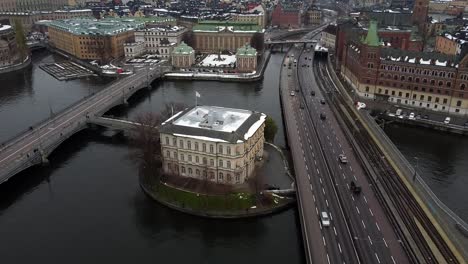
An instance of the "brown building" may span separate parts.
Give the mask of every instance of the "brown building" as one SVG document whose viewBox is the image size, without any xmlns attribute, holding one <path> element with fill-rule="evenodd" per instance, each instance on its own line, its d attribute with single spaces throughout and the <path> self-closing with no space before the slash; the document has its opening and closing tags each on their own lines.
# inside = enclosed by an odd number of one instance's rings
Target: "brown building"
<svg viewBox="0 0 468 264">
<path fill-rule="evenodd" d="M 291 3 L 286 3 L 283 1 L 279 1 L 275 7 L 272 13 L 271 25 L 276 26 L 282 28 L 300 28 L 302 24 L 302 11 L 300 6 L 296 6 Z"/>
<path fill-rule="evenodd" d="M 427 17 L 429 10 L 429 0 L 415 0 L 412 16 L 412 20 L 413 24 L 422 25 L 427 22 Z"/>
<path fill-rule="evenodd" d="M 453 35 L 448 33 L 446 33 L 436 37 L 436 43 L 435 50 L 438 52 L 443 53 L 449 55 L 455 55 L 459 54 L 461 50 L 461 46 L 466 43 L 466 39 L 460 39 Z"/>
<path fill-rule="evenodd" d="M 468 114 L 468 92 L 465 92 L 468 84 L 468 56 L 460 61 L 458 57 L 437 53 L 432 53 L 409 51 L 398 49 L 383 48 L 377 36 L 377 26 L 372 22 L 365 40 L 347 44 L 344 53 L 344 60 L 341 65 L 341 74 L 355 90 L 358 96 L 376 99 L 414 107 L 460 114 Z"/>
<path fill-rule="evenodd" d="M 104 19 L 100 20 L 86 19 L 74 19 L 72 20 L 61 20 L 51 21 L 48 26 L 49 36 L 49 44 L 54 47 L 80 59 L 89 60 L 99 60 L 102 62 L 107 62 L 110 60 L 124 56 L 124 43 L 130 42 L 134 42 L 134 29 L 143 28 L 145 23 L 134 20 L 116 19 Z"/>
<path fill-rule="evenodd" d="M 194 49 L 199 52 L 206 53 L 216 53 L 220 51 L 226 51 L 235 52 L 241 47 L 247 43 L 252 43 L 252 39 L 255 38 L 258 42 L 263 43 L 264 31 L 257 25 L 253 23 L 214 21 L 204 21 L 193 27 Z"/>
</svg>

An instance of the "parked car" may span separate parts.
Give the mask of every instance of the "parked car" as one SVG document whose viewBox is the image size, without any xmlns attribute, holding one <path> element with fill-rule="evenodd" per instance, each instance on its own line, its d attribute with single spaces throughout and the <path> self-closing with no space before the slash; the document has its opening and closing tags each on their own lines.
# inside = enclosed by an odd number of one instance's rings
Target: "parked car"
<svg viewBox="0 0 468 264">
<path fill-rule="evenodd" d="M 410 113 L 410 114 L 408 118 L 408 119 L 413 120 L 415 120 L 415 113 L 411 112 L 413 113 Z"/>
<path fill-rule="evenodd" d="M 326 115 L 323 113 L 320 114 L 320 119 L 323 120 L 327 119 L 326 118 Z"/>
<path fill-rule="evenodd" d="M 425 119 L 429 119 L 429 116 L 427 115 L 425 115 L 421 118 Z"/>
<path fill-rule="evenodd" d="M 353 193 L 358 194 L 361 192 L 361 187 L 356 185 L 354 181 L 351 181 L 350 185 L 350 189 Z"/>
<path fill-rule="evenodd" d="M 320 102 L 323 106 L 325 104 L 325 100 L 324 99 L 320 99 Z"/>
<path fill-rule="evenodd" d="M 344 154 L 340 154 L 338 157 L 338 158 L 341 163 L 346 164 L 348 162 L 347 158 Z"/>
<path fill-rule="evenodd" d="M 315 96 L 315 91 L 313 90 L 310 92 L 311 96 Z"/>
<path fill-rule="evenodd" d="M 295 96 L 295 92 L 293 91 L 291 91 L 290 94 L 291 96 Z"/>
<path fill-rule="evenodd" d="M 321 222 L 322 226 L 326 227 L 330 226 L 330 219 L 327 212 L 323 211 L 321 213 L 320 219 L 321 217 Z"/>
<path fill-rule="evenodd" d="M 304 106 L 301 102 L 300 107 L 300 109 L 304 109 Z"/>
<path fill-rule="evenodd" d="M 451 118 L 450 117 L 446 117 L 444 121 L 445 124 L 449 124 L 451 120 Z"/>
</svg>

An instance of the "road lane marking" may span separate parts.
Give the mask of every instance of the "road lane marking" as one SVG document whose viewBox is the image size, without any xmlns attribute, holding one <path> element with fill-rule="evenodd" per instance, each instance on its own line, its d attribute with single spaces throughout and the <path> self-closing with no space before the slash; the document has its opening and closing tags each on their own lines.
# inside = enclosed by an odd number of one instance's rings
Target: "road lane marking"
<svg viewBox="0 0 468 264">
<path fill-rule="evenodd" d="M 326 202 L 327 207 L 329 207 L 329 204 L 327 199 L 325 200 Z"/>
<path fill-rule="evenodd" d="M 312 192 L 313 189 L 312 184 L 310 184 L 310 188 Z"/>
<path fill-rule="evenodd" d="M 317 207 L 315 207 L 315 208 L 317 215 L 319 215 Z"/>
<path fill-rule="evenodd" d="M 388 248 L 388 245 L 385 239 L 386 238 L 382 238 L 386 247 Z"/>
<path fill-rule="evenodd" d="M 327 254 L 327 260 L 329 264 L 330 264 L 330 259 L 328 253 Z"/>
<path fill-rule="evenodd" d="M 335 236 L 337 236 L 337 234 L 335 226 L 333 227 Z"/>
<path fill-rule="evenodd" d="M 377 222 L 375 223 L 378 230 L 381 231 L 379 226 Z"/>
<path fill-rule="evenodd" d="M 391 258 L 394 264 L 396 264 L 396 262 L 393 257 L 392 255 Z"/>
<path fill-rule="evenodd" d="M 315 159 L 314 160 L 314 164 L 317 165 L 317 163 Z"/>
<path fill-rule="evenodd" d="M 332 220 L 333 220 L 332 214 L 330 213 L 329 213 L 331 221 Z"/>
<path fill-rule="evenodd" d="M 342 251 L 340 243 L 338 241 L 338 247 L 341 254 L 342 254 Z"/>
<path fill-rule="evenodd" d="M 357 213 L 360 214 L 360 212 L 357 206 L 355 206 Z"/>
<path fill-rule="evenodd" d="M 380 263 L 381 263 L 379 258 L 376 252 L 375 254 L 376 258 L 379 264 Z"/>
<path fill-rule="evenodd" d="M 308 170 L 308 166 L 306 164 L 305 166 L 306 170 Z"/>
<path fill-rule="evenodd" d="M 353 171 L 352 166 L 350 166 L 350 170 Z"/>
<path fill-rule="evenodd" d="M 325 191 L 323 187 L 322 186 L 322 191 L 325 196 Z"/>
<path fill-rule="evenodd" d="M 340 150 L 342 147 L 340 143 L 339 142 L 338 146 L 339 144 Z"/>
<path fill-rule="evenodd" d="M 371 239 L 369 235 L 368 234 L 368 239 L 370 244 L 373 245 L 372 239 Z"/>
<path fill-rule="evenodd" d="M 311 180 L 310 175 L 309 173 L 307 174 L 308 176 L 309 182 Z"/>
<path fill-rule="evenodd" d="M 364 228 L 365 230 L 366 228 L 366 226 L 364 222 L 363 221 L 362 219 L 361 221 Z"/>
<path fill-rule="evenodd" d="M 313 197 L 314 202 L 316 202 L 316 199 L 314 194 Z"/>
<path fill-rule="evenodd" d="M 326 246 L 326 244 L 324 236 L 322 236 L 322 238 L 324 246 Z"/>
<path fill-rule="evenodd" d="M 339 168 L 342 169 L 341 165 L 339 165 Z"/>
<path fill-rule="evenodd" d="M 343 175 L 343 179 L 346 179 L 346 177 L 344 173 L 341 175 Z"/>
<path fill-rule="evenodd" d="M 356 182 L 357 180 L 357 179 L 355 175 L 353 175 L 353 177 L 355 180 Z"/>
<path fill-rule="evenodd" d="M 319 180 L 322 185 L 322 179 L 323 178 L 319 177 Z"/>
<path fill-rule="evenodd" d="M 352 200 L 355 201 L 354 197 L 353 196 L 352 194 L 351 196 Z"/>
<path fill-rule="evenodd" d="M 368 202 L 365 196 L 363 196 L 364 199 L 367 204 Z"/>
<path fill-rule="evenodd" d="M 369 208 L 370 213 L 373 217 L 374 215 L 371 209 Z"/>
<path fill-rule="evenodd" d="M 317 174 L 320 174 L 320 172 L 318 168 L 315 170 L 317 170 Z"/>
</svg>

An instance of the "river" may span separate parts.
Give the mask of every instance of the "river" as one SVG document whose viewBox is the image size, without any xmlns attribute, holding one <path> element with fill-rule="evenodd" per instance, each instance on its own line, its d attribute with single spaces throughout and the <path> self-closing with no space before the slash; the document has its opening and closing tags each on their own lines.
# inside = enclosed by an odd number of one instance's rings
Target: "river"
<svg viewBox="0 0 468 264">
<path fill-rule="evenodd" d="M 255 219 L 226 221 L 209 220 L 187 215 L 165 208 L 144 195 L 139 187 L 135 168 L 128 158 L 128 148 L 124 138 L 116 136 L 103 129 L 89 129 L 75 135 L 56 150 L 50 157 L 50 165 L 45 167 L 37 166 L 17 175 L 8 182 L 0 186 L 0 255 L 3 263 L 161 263 L 304 263 L 299 223 L 296 209 L 290 209 L 279 214 Z M 36 54 L 34 60 L 34 66 L 26 72 L 0 77 L 1 86 L 0 91 L 0 141 L 4 141 L 37 122 L 60 110 L 92 92 L 99 90 L 106 81 L 99 78 L 59 82 L 38 68 L 38 64 L 59 59 L 47 54 Z M 264 81 L 255 83 L 181 82 L 155 83 L 152 91 L 144 90 L 130 99 L 129 107 L 118 107 L 112 114 L 131 118 L 144 111 L 158 111 L 165 103 L 183 102 L 189 105 L 195 103 L 195 89 L 202 95 L 198 103 L 259 110 L 271 115 L 280 126 L 282 122 L 279 104 L 278 79 L 282 56 L 278 54 L 272 56 Z M 275 142 L 284 147 L 284 137 L 281 125 Z"/>
</svg>

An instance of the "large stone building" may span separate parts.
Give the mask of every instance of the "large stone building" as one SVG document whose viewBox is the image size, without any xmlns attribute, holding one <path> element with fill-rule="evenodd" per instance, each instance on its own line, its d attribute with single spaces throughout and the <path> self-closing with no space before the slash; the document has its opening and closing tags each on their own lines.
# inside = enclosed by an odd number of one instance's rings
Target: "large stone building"
<svg viewBox="0 0 468 264">
<path fill-rule="evenodd" d="M 265 114 L 253 111 L 211 106 L 197 106 L 176 114 L 162 124 L 160 129 L 161 151 L 163 158 L 163 171 L 169 175 L 177 175 L 226 184 L 241 184 L 254 174 L 255 168 L 255 161 L 263 156 Z"/>
<path fill-rule="evenodd" d="M 156 54 L 163 58 L 170 58 L 173 48 L 181 42 L 184 35 L 187 31 L 187 29 L 183 27 L 179 26 L 162 26 L 158 27 L 154 27 L 142 29 L 135 32 L 135 42 L 144 42 L 146 51 L 148 53 Z"/>
<path fill-rule="evenodd" d="M 217 21 L 204 21 L 193 27 L 194 49 L 197 51 L 204 53 L 217 53 L 221 51 L 229 51 L 233 53 L 237 51 L 237 49 L 248 43 L 252 43 L 252 38 L 256 38 L 258 42 L 263 43 L 264 31 L 258 25 L 251 23 Z"/>
<path fill-rule="evenodd" d="M 187 68 L 192 66 L 195 62 L 195 52 L 193 48 L 189 46 L 184 42 L 182 41 L 172 52 L 171 57 L 172 65 L 177 68 Z"/>
<path fill-rule="evenodd" d="M 265 13 L 231 13 L 231 20 L 235 22 L 242 22 L 253 23 L 257 24 L 260 28 L 265 28 L 266 22 L 266 18 L 264 14 Z"/>
<path fill-rule="evenodd" d="M 37 11 L 46 10 L 51 11 L 59 9 L 68 4 L 68 0 L 0 0 L 0 11 L 14 11 L 18 12 L 23 11 Z"/>
<path fill-rule="evenodd" d="M 54 47 L 71 55 L 77 58 L 87 60 L 98 60 L 104 63 L 110 60 L 124 56 L 124 43 L 130 42 L 134 42 L 134 29 L 144 28 L 145 24 L 144 22 L 132 19 L 103 19 L 99 20 L 93 19 L 72 19 L 70 20 L 57 20 L 48 22 L 49 40 L 49 44 Z"/>
<path fill-rule="evenodd" d="M 236 57 L 236 67 L 239 72 L 252 72 L 256 70 L 257 66 L 257 51 L 252 47 L 248 44 L 247 44 L 237 50 Z"/>
<path fill-rule="evenodd" d="M 8 25 L 0 25 L 0 68 L 8 67 L 9 66 L 20 63 L 20 58 L 18 50 L 14 31 L 12 27 Z"/>
<path fill-rule="evenodd" d="M 321 24 L 322 18 L 322 10 L 321 10 L 318 8 L 313 6 L 306 12 L 307 18 L 307 23 L 310 25 L 317 25 Z"/>
<path fill-rule="evenodd" d="M 449 55 L 458 55 L 461 53 L 463 46 L 466 46 L 468 42 L 468 37 L 466 33 L 467 32 L 458 32 L 454 34 L 446 33 L 445 33 L 436 37 L 436 41 L 435 50 L 438 52 L 443 53 Z"/>
<path fill-rule="evenodd" d="M 371 22 L 366 39 L 356 42 L 348 42 L 344 51 L 344 60 L 341 65 L 341 74 L 355 90 L 357 95 L 409 106 L 437 111 L 442 111 L 459 114 L 468 114 L 468 56 L 462 55 L 458 57 L 439 53 L 408 51 L 383 47 L 378 37 L 376 22 Z"/>
<path fill-rule="evenodd" d="M 300 7 L 296 6 L 291 3 L 287 3 L 283 1 L 279 1 L 275 7 L 272 13 L 271 24 L 272 26 L 276 26 L 282 28 L 300 28 L 302 24 L 302 10 Z"/>
<path fill-rule="evenodd" d="M 320 42 L 321 46 L 322 46 L 329 49 L 335 49 L 336 41 L 337 28 L 336 25 L 332 24 L 329 24 L 321 33 Z"/>
</svg>

